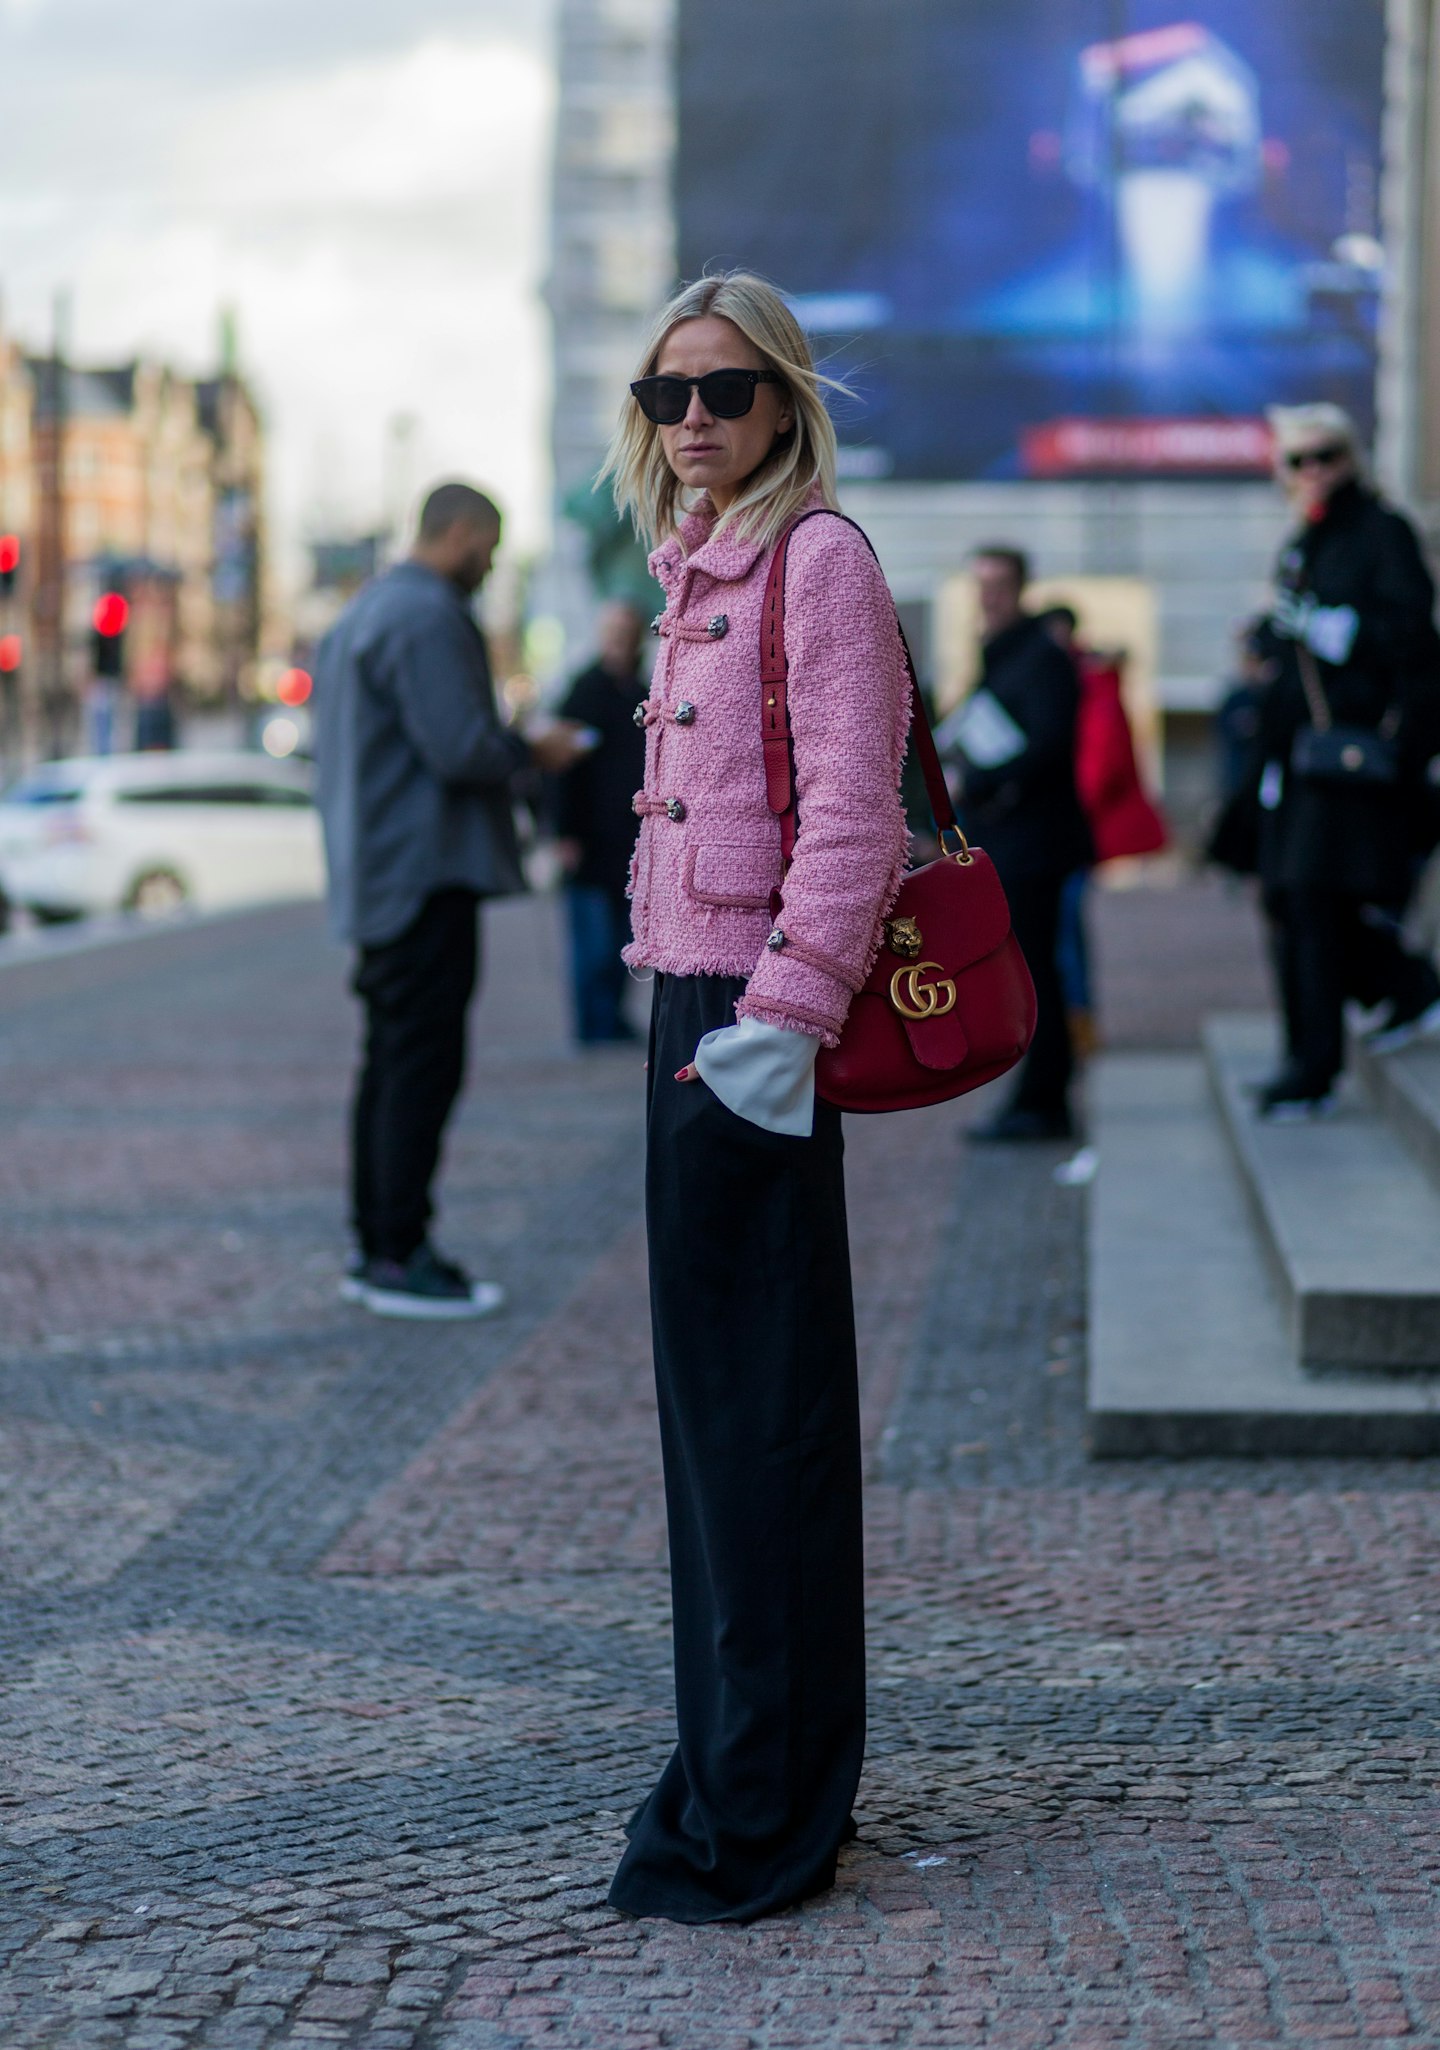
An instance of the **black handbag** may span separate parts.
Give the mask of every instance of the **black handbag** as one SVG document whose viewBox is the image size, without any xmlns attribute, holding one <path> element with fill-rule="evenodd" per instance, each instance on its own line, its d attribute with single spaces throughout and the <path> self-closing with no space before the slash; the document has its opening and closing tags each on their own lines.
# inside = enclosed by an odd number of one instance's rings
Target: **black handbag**
<svg viewBox="0 0 1440 2050">
<path fill-rule="evenodd" d="M 1399 781 L 1399 761 L 1394 728 L 1399 716 L 1388 712 L 1378 729 L 1334 722 L 1310 649 L 1297 643 L 1297 658 L 1312 722 L 1294 734 L 1289 765 L 1297 780 L 1334 786 L 1392 787 Z"/>
<path fill-rule="evenodd" d="M 1240 876 L 1255 875 L 1259 867 L 1261 809 L 1255 789 L 1246 787 L 1226 798 L 1215 818 L 1204 845 L 1204 860 Z"/>
</svg>

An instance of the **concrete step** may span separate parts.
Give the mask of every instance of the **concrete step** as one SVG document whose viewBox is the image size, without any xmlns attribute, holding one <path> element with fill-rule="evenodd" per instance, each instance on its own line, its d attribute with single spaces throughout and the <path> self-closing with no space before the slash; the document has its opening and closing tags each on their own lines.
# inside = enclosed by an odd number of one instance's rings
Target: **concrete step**
<svg viewBox="0 0 1440 2050">
<path fill-rule="evenodd" d="M 1357 1036 L 1351 1044 L 1351 1064 L 1370 1101 L 1386 1116 L 1389 1124 L 1436 1187 L 1440 1189 L 1440 1045 L 1431 1040 L 1385 1056 L 1370 1052 Z"/>
<path fill-rule="evenodd" d="M 1274 1028 L 1269 1018 L 1248 1015 L 1207 1019 L 1203 1040 L 1214 1095 L 1286 1313 L 1291 1344 L 1302 1364 L 1319 1368 L 1440 1371 L 1440 1191 L 1362 1089 L 1346 1084 L 1334 1118 L 1300 1125 L 1270 1125 L 1257 1119 L 1251 1086 L 1273 1072 L 1278 1061 Z"/>
<path fill-rule="evenodd" d="M 1306 1455 L 1411 1456 L 1440 1453 L 1440 1385 L 1426 1377 L 1354 1373 L 1308 1374 L 1296 1360 L 1284 1304 L 1274 1286 L 1199 1054 L 1105 1056 L 1092 1070 L 1089 1105 L 1100 1170 L 1090 1192 L 1088 1409 L 1091 1451 L 1098 1456 Z"/>
</svg>

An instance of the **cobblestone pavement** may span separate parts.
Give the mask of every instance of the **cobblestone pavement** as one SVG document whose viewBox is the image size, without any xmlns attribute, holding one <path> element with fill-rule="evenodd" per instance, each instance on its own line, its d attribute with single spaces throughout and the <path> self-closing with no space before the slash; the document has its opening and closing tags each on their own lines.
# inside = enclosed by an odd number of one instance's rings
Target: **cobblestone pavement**
<svg viewBox="0 0 1440 2050">
<path fill-rule="evenodd" d="M 1082 1446 L 1082 1193 L 1053 1184 L 1054 1151 L 966 1157 L 960 1110 L 850 1123 L 869 1467 L 872 1734 L 855 1843 L 830 1896 L 750 1929 L 688 1930 L 618 1920 L 603 1905 L 622 1823 L 670 1745 L 666 1580 L 638 1218 L 640 1065 L 632 1054 L 569 1056 L 555 1012 L 556 942 L 549 907 L 527 903 L 495 916 L 470 1100 L 450 1154 L 443 1240 L 507 1280 L 513 1307 L 494 1323 L 446 1331 L 381 1324 L 339 1304 L 341 1113 L 353 1031 L 336 956 L 307 909 L 228 920 L 0 972 L 0 1569 L 6 1584 L 0 1717 L 0 2042 L 152 2050 L 337 2042 L 400 2050 L 885 2045 L 1433 2044 L 1440 2042 L 1436 1494 L 1429 1469 L 1381 1462 L 1087 1464 Z M 1115 1039 L 1183 1039 L 1198 1001 L 1255 998 L 1260 961 L 1244 905 L 1197 888 L 1110 897 L 1098 906 Z"/>
</svg>

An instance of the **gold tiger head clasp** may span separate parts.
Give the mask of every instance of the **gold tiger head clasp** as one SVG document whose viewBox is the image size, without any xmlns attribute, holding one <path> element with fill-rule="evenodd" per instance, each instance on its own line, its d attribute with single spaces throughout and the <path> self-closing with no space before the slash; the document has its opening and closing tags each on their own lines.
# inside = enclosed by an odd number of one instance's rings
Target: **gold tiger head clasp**
<svg viewBox="0 0 1440 2050">
<path fill-rule="evenodd" d="M 906 961 L 915 961 L 919 959 L 923 950 L 923 939 L 917 920 L 911 916 L 901 916 L 885 920 L 886 943 L 893 954 Z"/>
</svg>

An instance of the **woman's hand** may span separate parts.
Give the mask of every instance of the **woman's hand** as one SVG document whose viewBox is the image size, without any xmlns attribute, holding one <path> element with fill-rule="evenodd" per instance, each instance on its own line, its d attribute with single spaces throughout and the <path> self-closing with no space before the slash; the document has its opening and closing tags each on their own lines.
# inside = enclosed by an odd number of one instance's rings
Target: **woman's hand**
<svg viewBox="0 0 1440 2050">
<path fill-rule="evenodd" d="M 676 1072 L 674 1079 L 678 1082 L 692 1082 L 700 1079 L 698 1067 L 692 1062 Z"/>
</svg>

